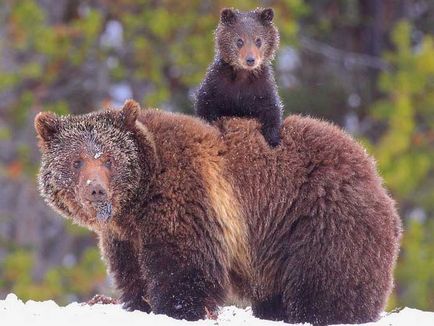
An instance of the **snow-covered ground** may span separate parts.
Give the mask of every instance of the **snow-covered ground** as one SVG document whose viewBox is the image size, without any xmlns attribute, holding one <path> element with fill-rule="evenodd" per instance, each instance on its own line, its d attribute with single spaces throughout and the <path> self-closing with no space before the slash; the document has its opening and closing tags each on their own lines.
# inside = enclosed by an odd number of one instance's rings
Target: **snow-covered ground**
<svg viewBox="0 0 434 326">
<path fill-rule="evenodd" d="M 98 304 L 91 306 L 73 303 L 61 308 L 53 301 L 38 302 L 32 301 L 22 302 L 13 294 L 9 294 L 5 300 L 0 300 L 0 325 L 5 326 L 43 326 L 60 325 L 64 326 L 91 325 L 101 325 L 105 326 L 118 325 L 134 326 L 139 325 L 153 325 L 164 326 L 168 325 L 179 326 L 198 326 L 233 325 L 266 326 L 289 325 L 282 322 L 276 322 L 261 320 L 253 317 L 250 309 L 240 309 L 232 306 L 223 308 L 220 312 L 217 320 L 203 320 L 195 322 L 179 321 L 163 315 L 146 314 L 138 311 L 128 312 L 121 309 L 120 305 L 104 305 Z M 405 308 L 398 312 L 384 315 L 382 319 L 375 323 L 366 324 L 364 325 L 423 326 L 434 326 L 434 312 L 426 312 L 414 309 Z"/>
</svg>

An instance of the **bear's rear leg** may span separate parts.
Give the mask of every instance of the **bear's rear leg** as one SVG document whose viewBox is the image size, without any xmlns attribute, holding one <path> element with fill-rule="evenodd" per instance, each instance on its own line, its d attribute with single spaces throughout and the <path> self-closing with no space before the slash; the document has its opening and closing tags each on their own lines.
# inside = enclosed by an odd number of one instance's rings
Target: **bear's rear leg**
<svg viewBox="0 0 434 326">
<path fill-rule="evenodd" d="M 289 323 L 310 323 L 314 325 L 347 324 L 355 324 L 371 322 L 377 320 L 379 313 L 377 299 L 371 295 L 371 300 L 364 294 L 362 289 L 352 289 L 348 285 L 348 290 L 337 293 L 331 294 L 329 289 L 325 289 L 319 290 L 309 285 L 305 285 L 298 288 L 292 288 L 287 290 L 283 297 L 283 303 L 286 307 L 286 317 L 285 321 Z"/>
<path fill-rule="evenodd" d="M 259 300 L 252 302 L 253 315 L 258 318 L 263 319 L 278 321 L 286 320 L 285 308 L 282 301 L 282 297 L 279 293 L 279 295 L 275 295 L 263 300 L 259 301 Z"/>
</svg>

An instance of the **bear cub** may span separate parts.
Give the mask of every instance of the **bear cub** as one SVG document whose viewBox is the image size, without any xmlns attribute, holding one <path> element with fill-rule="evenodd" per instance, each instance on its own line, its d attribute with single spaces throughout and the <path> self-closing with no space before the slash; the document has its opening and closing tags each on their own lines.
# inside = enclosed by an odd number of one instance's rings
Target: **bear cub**
<svg viewBox="0 0 434 326">
<path fill-rule="evenodd" d="M 249 117 L 257 118 L 262 125 L 262 133 L 269 144 L 274 147 L 280 143 L 279 131 L 282 120 L 282 105 L 278 94 L 271 63 L 279 44 L 279 34 L 277 29 L 273 24 L 274 11 L 270 8 L 264 9 L 258 7 L 255 11 L 241 12 L 234 9 L 222 9 L 221 17 L 215 33 L 216 54 L 214 61 L 209 67 L 205 77 L 199 88 L 195 103 L 196 114 L 210 123 L 223 116 Z"/>
</svg>

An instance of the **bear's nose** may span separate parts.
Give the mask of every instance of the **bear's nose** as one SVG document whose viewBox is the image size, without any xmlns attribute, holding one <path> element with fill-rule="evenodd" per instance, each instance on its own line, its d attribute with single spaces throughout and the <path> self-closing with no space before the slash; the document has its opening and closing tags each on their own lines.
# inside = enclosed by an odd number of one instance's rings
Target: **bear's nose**
<svg viewBox="0 0 434 326">
<path fill-rule="evenodd" d="M 255 62 L 255 58 L 250 56 L 246 58 L 246 62 L 248 66 L 253 66 Z"/>
<path fill-rule="evenodd" d="M 86 199 L 90 201 L 91 202 L 99 202 L 106 201 L 107 199 L 107 192 L 101 184 L 97 182 L 91 182 L 87 185 L 86 190 Z"/>
</svg>

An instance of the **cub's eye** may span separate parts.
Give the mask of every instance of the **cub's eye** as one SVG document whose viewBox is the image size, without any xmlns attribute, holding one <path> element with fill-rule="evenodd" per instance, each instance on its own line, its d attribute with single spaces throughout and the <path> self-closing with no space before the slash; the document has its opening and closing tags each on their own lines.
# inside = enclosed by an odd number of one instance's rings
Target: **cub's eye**
<svg viewBox="0 0 434 326">
<path fill-rule="evenodd" d="M 243 47 L 244 43 L 244 42 L 241 38 L 239 39 L 238 39 L 236 43 L 238 48 L 239 48 Z"/>
<path fill-rule="evenodd" d="M 83 162 L 80 158 L 79 160 L 75 160 L 72 165 L 73 165 L 73 168 L 78 170 L 79 169 L 83 166 Z"/>
<path fill-rule="evenodd" d="M 109 169 L 111 169 L 112 165 L 112 161 L 109 159 L 108 159 L 104 162 L 104 166 Z"/>
<path fill-rule="evenodd" d="M 260 38 L 256 39 L 255 43 L 258 48 L 260 48 L 262 44 L 262 42 Z"/>
</svg>

